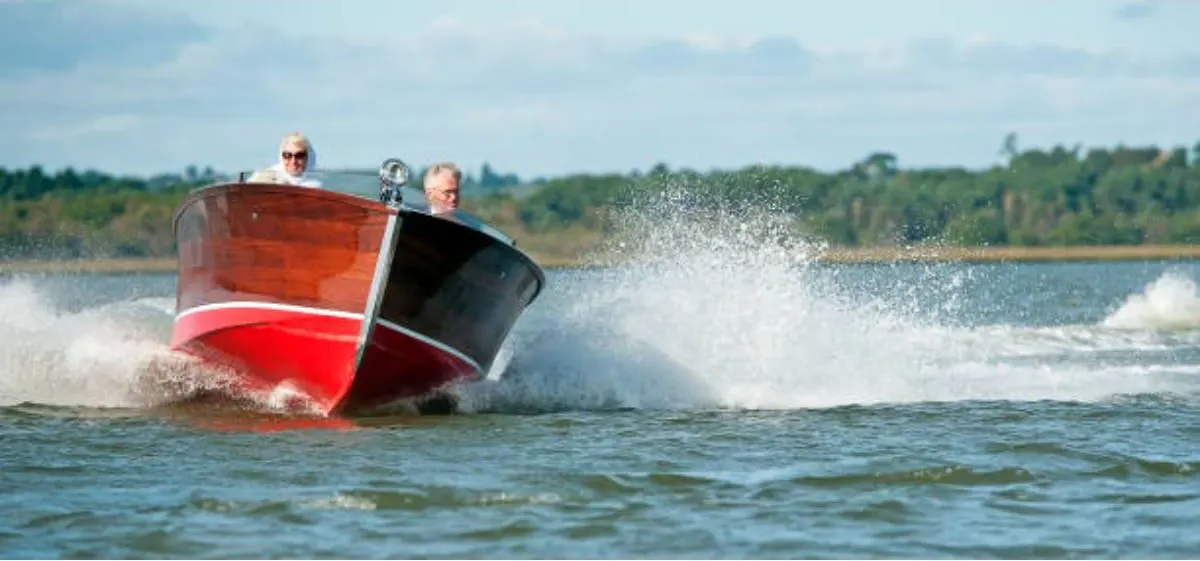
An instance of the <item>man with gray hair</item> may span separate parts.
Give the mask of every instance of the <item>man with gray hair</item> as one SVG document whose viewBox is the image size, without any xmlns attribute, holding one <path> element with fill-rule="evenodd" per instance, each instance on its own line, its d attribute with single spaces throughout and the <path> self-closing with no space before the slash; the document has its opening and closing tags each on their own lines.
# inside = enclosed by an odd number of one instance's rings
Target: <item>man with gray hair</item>
<svg viewBox="0 0 1200 561">
<path fill-rule="evenodd" d="M 431 210 L 435 215 L 453 211 L 459 206 L 460 196 L 460 190 L 459 185 L 462 175 L 460 168 L 452 162 L 440 162 L 429 167 L 425 174 L 423 181 L 425 195 Z"/>
</svg>

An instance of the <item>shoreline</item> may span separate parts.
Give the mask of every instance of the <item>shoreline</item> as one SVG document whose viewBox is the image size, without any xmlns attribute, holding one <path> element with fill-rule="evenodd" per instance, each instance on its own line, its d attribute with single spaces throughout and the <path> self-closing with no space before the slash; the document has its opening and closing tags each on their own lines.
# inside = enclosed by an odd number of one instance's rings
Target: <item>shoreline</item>
<svg viewBox="0 0 1200 561">
<path fill-rule="evenodd" d="M 1200 259 L 1200 244 L 1193 245 L 1068 246 L 1064 247 L 887 247 L 830 247 L 814 259 L 814 263 L 841 264 L 863 264 L 969 262 L 981 263 L 998 262 L 1058 262 L 1188 260 Z M 16 260 L 0 262 L 0 275 L 21 274 L 105 274 L 175 273 L 177 263 L 174 258 L 100 258 L 102 259 Z M 545 256 L 534 254 L 529 255 L 545 269 L 577 268 L 595 265 L 588 260 Z"/>
<path fill-rule="evenodd" d="M 1170 260 L 1191 260 L 1200 259 L 1200 245 L 1148 245 L 1097 246 L 1049 246 L 1027 247 L 1007 246 L 985 247 L 938 246 L 920 247 L 879 247 L 829 248 L 816 260 L 820 262 L 872 264 L 926 262 L 1022 262 L 1143 261 Z"/>
</svg>

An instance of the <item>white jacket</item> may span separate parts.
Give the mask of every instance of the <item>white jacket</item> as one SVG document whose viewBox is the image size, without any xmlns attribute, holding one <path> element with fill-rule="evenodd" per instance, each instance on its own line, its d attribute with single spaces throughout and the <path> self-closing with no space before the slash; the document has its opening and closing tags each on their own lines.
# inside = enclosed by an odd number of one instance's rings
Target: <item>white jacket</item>
<svg viewBox="0 0 1200 561">
<path fill-rule="evenodd" d="M 316 168 L 317 156 L 315 149 L 310 144 L 307 149 L 308 153 L 305 169 L 300 175 L 292 175 L 285 170 L 282 162 L 273 165 L 265 169 L 254 172 L 247 181 L 254 183 L 271 183 L 286 184 L 314 188 L 323 188 L 322 182 L 309 171 Z"/>
</svg>

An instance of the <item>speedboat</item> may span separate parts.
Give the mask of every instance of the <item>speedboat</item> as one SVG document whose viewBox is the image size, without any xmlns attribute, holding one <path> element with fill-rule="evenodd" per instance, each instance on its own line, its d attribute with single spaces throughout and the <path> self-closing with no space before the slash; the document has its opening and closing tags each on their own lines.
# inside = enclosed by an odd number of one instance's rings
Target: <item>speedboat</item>
<svg viewBox="0 0 1200 561">
<path fill-rule="evenodd" d="M 485 379 L 514 323 L 540 293 L 546 281 L 542 269 L 506 235 L 462 209 L 435 215 L 420 191 L 408 185 L 410 169 L 401 159 L 386 159 L 376 171 L 318 172 L 325 188 L 312 188 L 279 183 L 247 182 L 247 174 L 191 191 L 175 212 L 173 224 L 178 250 L 178 280 L 171 348 L 231 374 L 239 391 L 267 394 L 288 392 L 322 415 L 339 415 L 442 397 L 451 384 Z"/>
</svg>

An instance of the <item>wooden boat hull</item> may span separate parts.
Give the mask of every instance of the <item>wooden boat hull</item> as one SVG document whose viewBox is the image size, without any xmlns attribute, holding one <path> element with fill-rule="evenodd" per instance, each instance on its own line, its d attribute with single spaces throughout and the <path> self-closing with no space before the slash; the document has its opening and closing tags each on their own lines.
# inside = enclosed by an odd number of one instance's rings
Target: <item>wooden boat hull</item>
<svg viewBox="0 0 1200 561">
<path fill-rule="evenodd" d="M 544 281 L 541 270 L 522 253 L 503 240 L 457 222 L 340 193 L 288 186 L 234 183 L 209 187 L 192 193 L 179 208 L 175 222 L 180 261 L 176 321 L 171 347 L 218 365 L 233 373 L 242 391 L 258 393 L 294 392 L 322 414 L 346 413 L 428 396 L 450 383 L 483 378 L 520 313 L 536 297 Z"/>
</svg>

